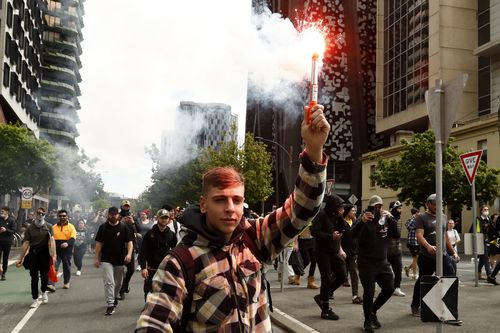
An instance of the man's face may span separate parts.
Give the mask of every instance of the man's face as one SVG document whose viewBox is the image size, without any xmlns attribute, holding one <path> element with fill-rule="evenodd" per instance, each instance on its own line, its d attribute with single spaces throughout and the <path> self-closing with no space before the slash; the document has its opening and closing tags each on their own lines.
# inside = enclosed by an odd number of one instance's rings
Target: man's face
<svg viewBox="0 0 500 333">
<path fill-rule="evenodd" d="M 45 212 L 42 210 L 38 210 L 37 213 L 37 219 L 41 221 L 41 219 L 42 221 L 45 215 Z"/>
<path fill-rule="evenodd" d="M 7 218 L 8 216 L 8 212 L 5 210 L 1 209 L 0 212 L 0 216 L 4 218 Z"/>
<path fill-rule="evenodd" d="M 63 212 L 59 213 L 58 214 L 59 222 L 63 224 L 67 222 L 68 220 L 68 218 L 67 213 Z"/>
<path fill-rule="evenodd" d="M 205 195 L 201 197 L 200 204 L 200 208 L 201 212 L 206 214 L 206 219 L 208 227 L 222 233 L 226 236 L 226 240 L 229 240 L 233 232 L 238 225 L 243 215 L 244 193 L 244 185 L 237 185 L 223 189 L 220 189 L 212 186 Z"/>
<path fill-rule="evenodd" d="M 119 214 L 117 213 L 108 213 L 108 221 L 114 224 L 119 220 Z"/>
<path fill-rule="evenodd" d="M 434 214 L 436 213 L 436 201 L 432 200 L 427 202 L 427 207 L 430 212 Z"/>
<path fill-rule="evenodd" d="M 158 217 L 158 224 L 163 227 L 167 225 L 171 222 L 171 220 L 170 216 L 162 216 Z"/>
<path fill-rule="evenodd" d="M 383 206 L 382 204 L 376 204 L 374 207 L 374 213 L 377 214 L 377 213 L 380 214 Z"/>
<path fill-rule="evenodd" d="M 130 206 L 126 204 L 127 205 L 122 205 L 121 209 L 127 211 L 131 210 L 130 209 Z"/>
</svg>

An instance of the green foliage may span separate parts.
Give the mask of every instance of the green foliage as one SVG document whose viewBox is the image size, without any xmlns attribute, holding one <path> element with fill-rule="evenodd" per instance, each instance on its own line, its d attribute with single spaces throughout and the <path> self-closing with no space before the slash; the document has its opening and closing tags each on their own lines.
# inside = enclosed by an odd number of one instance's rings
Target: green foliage
<svg viewBox="0 0 500 333">
<path fill-rule="evenodd" d="M 15 125 L 0 125 L 0 194 L 8 194 L 19 195 L 19 189 L 24 186 L 33 187 L 36 194 L 40 189 L 50 186 L 53 181 L 55 172 L 55 163 L 56 159 L 54 150 L 50 144 L 46 141 L 36 139 L 28 129 Z"/>
<path fill-rule="evenodd" d="M 403 146 L 399 160 L 389 160 L 377 158 L 376 170 L 370 178 L 380 187 L 392 189 L 398 193 L 398 199 L 416 207 L 422 207 L 428 195 L 435 192 L 436 167 L 435 162 L 435 141 L 433 132 L 429 130 L 420 134 L 415 134 L 411 141 L 404 140 L 401 142 Z M 461 165 L 459 157 L 461 153 L 455 148 L 448 144 L 443 153 L 443 202 L 453 211 L 460 211 L 463 206 L 471 207 L 471 193 L 470 186 Z M 481 161 L 475 177 L 476 187 L 476 199 L 481 203 L 488 203 L 496 198 L 498 194 L 500 169 L 489 168 L 485 162 Z"/>
<path fill-rule="evenodd" d="M 193 202 L 198 202 L 201 192 L 201 181 L 203 173 L 210 168 L 218 166 L 233 166 L 242 173 L 245 179 L 245 196 L 248 203 L 253 204 L 266 200 L 272 193 L 271 181 L 272 181 L 270 157 L 264 144 L 255 140 L 251 135 L 247 133 L 244 146 L 240 148 L 235 141 L 226 142 L 221 144 L 218 151 L 209 148 L 201 152 L 198 157 L 182 165 L 174 167 L 162 168 L 158 154 L 158 149 L 153 145 L 148 151 L 154 163 L 152 179 L 152 184 L 143 196 L 154 210 L 166 203 L 176 206 L 185 206 L 186 201 Z"/>
</svg>

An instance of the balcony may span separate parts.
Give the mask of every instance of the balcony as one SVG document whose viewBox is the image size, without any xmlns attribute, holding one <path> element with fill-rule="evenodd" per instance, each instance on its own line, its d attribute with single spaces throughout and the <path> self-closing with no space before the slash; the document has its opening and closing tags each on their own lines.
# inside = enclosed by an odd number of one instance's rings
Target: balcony
<svg viewBox="0 0 500 333">
<path fill-rule="evenodd" d="M 62 92 L 75 97 L 76 93 L 74 87 L 75 86 L 66 83 L 53 81 L 45 79 L 42 79 L 41 82 L 42 90 L 50 90 L 56 92 Z"/>
<path fill-rule="evenodd" d="M 73 98 L 69 99 L 61 98 L 62 97 L 48 96 L 41 96 L 41 103 L 44 107 L 46 106 L 50 108 L 57 108 L 63 105 L 73 109 L 75 108 L 75 103 L 73 102 Z"/>
<path fill-rule="evenodd" d="M 44 39 L 43 42 L 46 46 L 53 47 L 60 50 L 67 50 L 73 52 L 71 53 L 76 53 L 78 50 L 77 45 L 75 42 L 63 41 L 50 40 Z"/>
<path fill-rule="evenodd" d="M 43 73 L 45 78 L 49 79 L 52 78 L 56 80 L 57 82 L 60 78 L 60 80 L 68 83 L 69 84 L 76 84 L 77 80 L 74 71 L 70 69 L 62 67 L 51 65 L 45 65 L 43 66 L 42 67 Z"/>
<path fill-rule="evenodd" d="M 75 56 L 69 55 L 59 52 L 50 51 L 46 49 L 43 54 L 47 58 L 48 58 L 54 62 L 55 62 L 68 68 L 78 68 L 78 63 Z M 71 66 L 68 66 L 68 62 L 69 64 Z"/>
</svg>

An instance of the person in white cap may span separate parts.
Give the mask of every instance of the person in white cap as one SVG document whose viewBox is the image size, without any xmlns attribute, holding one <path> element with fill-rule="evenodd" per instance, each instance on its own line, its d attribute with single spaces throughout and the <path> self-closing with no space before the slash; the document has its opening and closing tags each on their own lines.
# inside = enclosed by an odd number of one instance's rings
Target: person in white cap
<svg viewBox="0 0 500 333">
<path fill-rule="evenodd" d="M 397 232 L 397 228 L 395 223 L 389 223 L 388 219 L 392 218 L 388 212 L 383 210 L 383 200 L 379 195 L 373 195 L 368 202 L 368 207 L 363 214 L 361 214 L 351 228 L 353 238 L 358 239 L 358 264 L 359 276 L 363 289 L 363 309 L 365 321 L 363 327 L 365 332 L 371 333 L 376 328 L 382 327 L 377 316 L 377 312 L 390 298 L 394 291 L 394 281 L 392 269 L 387 259 L 387 246 L 386 242 L 387 236 Z M 375 288 L 375 283 L 382 289 L 374 302 Z"/>
</svg>

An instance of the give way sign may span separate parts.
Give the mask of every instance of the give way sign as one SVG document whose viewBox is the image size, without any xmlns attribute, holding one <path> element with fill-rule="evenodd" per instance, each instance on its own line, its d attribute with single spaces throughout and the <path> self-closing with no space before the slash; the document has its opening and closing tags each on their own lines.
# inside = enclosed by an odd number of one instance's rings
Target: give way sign
<svg viewBox="0 0 500 333">
<path fill-rule="evenodd" d="M 467 177 L 470 184 L 471 185 L 472 185 L 482 154 L 482 150 L 478 150 L 460 155 L 460 160 Z"/>
</svg>

